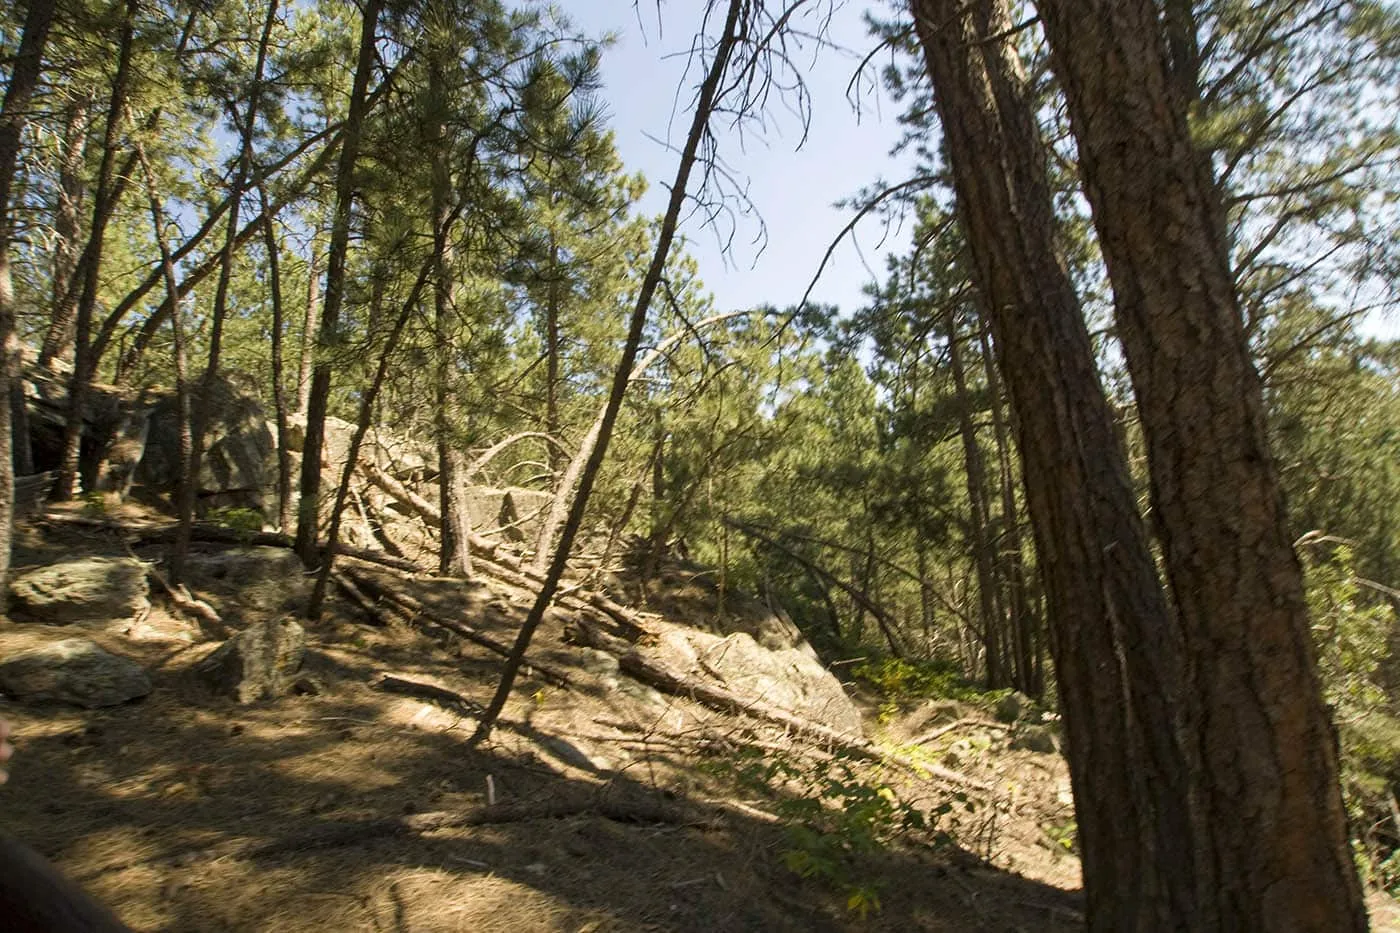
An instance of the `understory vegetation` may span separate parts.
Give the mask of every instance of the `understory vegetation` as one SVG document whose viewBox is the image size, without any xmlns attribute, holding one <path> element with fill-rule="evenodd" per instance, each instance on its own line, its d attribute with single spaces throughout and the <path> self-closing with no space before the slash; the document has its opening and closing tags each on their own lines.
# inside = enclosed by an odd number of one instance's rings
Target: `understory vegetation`
<svg viewBox="0 0 1400 933">
<path fill-rule="evenodd" d="M 1053 712 L 1063 696 L 1052 662 L 1055 635 L 1018 433 L 1027 413 L 1014 410 L 910 8 L 872 10 L 864 82 L 881 83 L 901 108 L 914 178 L 881 179 L 881 166 L 852 166 L 860 190 L 811 193 L 889 222 L 898 242 L 857 308 L 823 304 L 820 278 L 802 304 L 717 307 L 673 217 L 648 216 L 640 206 L 650 180 L 624 166 L 609 128 L 601 68 L 612 46 L 544 3 L 372 0 L 362 2 L 31 0 L 0 13 L 0 48 L 13 95 L 36 9 L 52 17 L 21 120 L 5 100 L 15 177 L 4 189 L 0 315 L 19 346 L 13 381 L 61 387 L 53 422 L 16 430 L 16 474 L 54 473 L 55 498 L 83 498 L 97 518 L 126 487 L 104 484 L 123 425 L 91 416 L 94 397 L 178 411 L 181 475 L 161 501 L 187 525 L 202 516 L 248 537 L 267 530 L 296 536 L 302 556 L 334 558 L 340 516 L 366 508 L 313 462 L 335 419 L 375 449 L 391 479 L 430 489 L 439 522 L 425 530 L 442 574 L 469 574 L 475 530 L 462 526 L 463 500 L 474 486 L 538 494 L 535 513 L 502 517 L 525 561 L 542 574 L 560 540 L 569 551 L 568 507 L 583 497 L 573 568 L 603 584 L 623 578 L 645 596 L 650 581 L 679 567 L 715 594 L 720 617 L 745 593 L 792 622 L 829 668 L 870 695 L 886 720 L 936 698 L 994 707 L 1012 693 Z M 1295 546 L 1303 565 L 1322 688 L 1336 724 L 1353 853 L 1368 883 L 1400 897 L 1400 345 L 1395 336 L 1400 19 L 1393 5 L 1362 0 L 1213 0 L 1192 4 L 1191 134 L 1215 174 L 1222 231 Z M 998 35 L 1018 62 L 1047 151 L 1058 242 L 1088 325 L 1094 359 L 1144 525 L 1161 534 L 1162 510 L 1106 262 L 1077 170 L 1076 138 L 1037 13 L 1014 2 L 1016 29 Z M 851 871 L 851 856 L 902 837 L 938 843 L 943 807 L 911 803 L 840 756 L 800 761 L 753 752 L 717 766 L 779 801 L 791 871 L 832 884 L 860 916 L 880 911 L 881 891 Z M 754 5 L 753 33 L 721 33 L 723 3 L 697 33 L 695 102 L 707 67 L 733 53 L 715 110 L 761 133 L 766 95 L 784 93 L 804 121 L 835 105 L 793 91 L 823 28 L 822 4 Z M 278 478 L 256 509 L 199 498 L 212 472 L 216 387 L 244 385 L 267 414 Z M 747 210 L 738 142 L 699 123 L 697 180 L 677 188 L 702 220 Z M 367 518 L 371 546 L 403 551 L 389 523 Z M 1075 824 L 1045 828 L 1054 845 L 1075 851 Z M 643 324 L 630 366 L 621 351 L 638 310 Z M 617 384 L 627 387 L 614 425 L 605 415 Z M 1167 548 L 1155 542 L 1158 575 L 1170 585 Z M 414 442 L 402 456 L 385 439 Z"/>
</svg>

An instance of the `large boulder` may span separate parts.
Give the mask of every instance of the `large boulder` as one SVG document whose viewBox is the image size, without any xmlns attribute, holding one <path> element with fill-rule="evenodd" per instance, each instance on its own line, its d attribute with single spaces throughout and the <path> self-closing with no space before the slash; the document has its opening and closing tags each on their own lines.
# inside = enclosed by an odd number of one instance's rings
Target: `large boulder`
<svg viewBox="0 0 1400 933">
<path fill-rule="evenodd" d="M 197 673 L 215 690 L 244 704 L 281 696 L 292 687 L 302 663 L 306 645 L 304 629 L 290 617 L 256 624 L 232 637 L 196 666 Z"/>
<path fill-rule="evenodd" d="M 511 542 L 533 542 L 547 517 L 553 498 L 551 493 L 518 487 L 500 489 L 488 487 L 471 486 L 466 489 L 465 504 L 473 531 L 488 535 L 496 535 Z"/>
<path fill-rule="evenodd" d="M 69 703 L 88 708 L 114 706 L 150 693 L 152 686 L 148 675 L 139 664 L 108 652 L 87 639 L 65 639 L 18 653 L 0 662 L 0 690 L 21 701 L 53 701 Z"/>
<path fill-rule="evenodd" d="M 274 441 L 255 379 L 243 374 L 229 373 L 221 375 L 201 398 L 208 411 L 207 445 L 199 480 L 200 505 L 205 508 L 234 507 L 261 510 L 276 478 Z M 135 472 L 135 482 L 164 492 L 176 488 L 179 466 L 179 424 L 175 397 L 169 395 L 155 404 L 151 411 L 143 457 Z"/>
<path fill-rule="evenodd" d="M 761 646 L 749 633 L 741 632 L 722 637 L 707 632 L 652 620 L 648 625 L 661 627 L 657 638 L 636 648 L 637 653 L 695 677 L 706 678 L 751 701 L 782 710 L 852 736 L 863 735 L 861 714 L 832 673 L 822 666 L 806 646 L 771 649 Z"/>
<path fill-rule="evenodd" d="M 272 611 L 293 608 L 309 595 L 310 582 L 305 574 L 305 569 L 294 552 L 287 548 L 260 546 L 230 548 L 216 551 L 191 553 L 187 562 L 187 573 L 201 588 L 214 590 L 236 598 L 251 608 Z"/>
<path fill-rule="evenodd" d="M 145 566 L 135 559 L 88 557 L 63 562 L 29 571 L 16 577 L 9 586 L 11 610 L 15 615 L 45 623 L 58 624 L 131 618 L 143 613 L 150 608 Z"/>
</svg>

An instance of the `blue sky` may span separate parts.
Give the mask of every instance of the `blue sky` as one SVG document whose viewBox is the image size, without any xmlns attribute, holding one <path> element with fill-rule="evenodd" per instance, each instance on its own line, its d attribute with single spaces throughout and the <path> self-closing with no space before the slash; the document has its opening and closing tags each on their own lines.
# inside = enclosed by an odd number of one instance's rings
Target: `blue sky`
<svg viewBox="0 0 1400 933">
<path fill-rule="evenodd" d="M 801 150 L 802 123 L 782 106 L 769 106 L 769 125 L 761 136 L 720 126 L 721 155 L 749 189 L 749 196 L 767 229 L 766 247 L 753 242 L 762 229 L 756 217 L 740 218 L 727 258 L 700 215 L 690 216 L 681 230 L 720 309 L 769 303 L 781 307 L 797 303 L 817 269 L 825 251 L 853 214 L 832 204 L 880 178 L 900 179 L 902 169 L 887 154 L 899 136 L 898 107 L 868 84 L 858 114 L 846 98 L 846 88 L 862 55 L 876 43 L 866 35 L 861 13 L 868 4 L 841 4 L 831 22 L 830 39 L 851 51 L 806 48 L 799 60 L 813 100 L 810 130 Z M 702 4 L 643 1 L 636 8 L 627 0 L 586 0 L 567 9 L 570 20 L 590 34 L 616 33 L 618 42 L 603 54 L 604 99 L 621 157 L 629 171 L 643 171 L 651 184 L 642 208 L 653 215 L 663 212 L 677 157 L 657 140 L 667 139 L 678 148 L 688 128 L 690 100 L 696 75 L 686 79 L 684 54 L 698 25 Z M 875 270 L 883 270 L 883 254 L 906 246 L 907 230 L 884 235 L 883 223 L 869 219 L 857 229 L 856 245 L 847 241 L 836 251 L 813 294 L 813 301 L 838 304 L 847 313 L 861 304 L 861 289 L 871 278 L 860 256 Z"/>
</svg>

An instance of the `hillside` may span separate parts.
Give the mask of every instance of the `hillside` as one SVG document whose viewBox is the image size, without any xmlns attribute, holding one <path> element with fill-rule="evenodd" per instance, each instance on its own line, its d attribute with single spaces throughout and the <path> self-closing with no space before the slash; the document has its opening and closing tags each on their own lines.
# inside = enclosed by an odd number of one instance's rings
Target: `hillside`
<svg viewBox="0 0 1400 933">
<path fill-rule="evenodd" d="M 322 622 L 308 626 L 305 660 L 289 695 L 244 705 L 213 691 L 195 672 L 220 639 L 155 593 L 142 616 L 54 625 L 19 621 L 0 628 L 0 658 L 68 638 L 87 638 L 148 670 L 153 690 L 134 702 L 98 709 L 0 699 L 0 714 L 16 723 L 18 755 L 4 798 L 5 824 L 110 904 L 136 929 L 177 931 L 470 930 L 1049 930 L 1078 928 L 1076 861 L 1046 831 L 1071 820 L 1066 772 L 1058 755 L 1008 749 L 1018 728 L 974 704 L 938 703 L 865 725 L 877 738 L 864 755 L 763 719 L 665 692 L 623 673 L 611 654 L 577 645 L 582 612 L 552 614 L 531 652 L 535 663 L 489 745 L 469 749 L 473 709 L 490 698 L 501 659 L 489 650 L 430 623 L 381 610 L 377 619 L 337 597 Z M 272 549 L 201 544 L 192 586 L 232 632 L 278 618 L 306 585 Z M 351 560 L 346 568 L 490 639 L 509 640 L 532 595 L 485 573 L 472 582 L 436 580 Z M 21 533 L 17 566 L 30 569 L 87 556 L 152 559 L 158 550 L 138 542 L 158 517 L 130 508 L 98 521 L 56 512 Z M 675 572 L 656 584 L 653 599 L 667 614 L 634 613 L 641 625 L 668 632 L 712 621 L 713 593 Z M 928 822 L 922 830 L 903 823 L 915 810 Z"/>
</svg>

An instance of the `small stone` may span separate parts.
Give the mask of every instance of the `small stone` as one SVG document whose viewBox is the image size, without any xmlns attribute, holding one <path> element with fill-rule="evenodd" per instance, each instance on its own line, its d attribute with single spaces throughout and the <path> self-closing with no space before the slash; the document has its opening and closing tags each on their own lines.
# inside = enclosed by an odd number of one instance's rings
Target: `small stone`
<svg viewBox="0 0 1400 933">
<path fill-rule="evenodd" d="M 253 625 L 229 639 L 196 667 L 199 675 L 216 690 L 244 703 L 279 697 L 287 692 L 294 682 L 305 651 L 306 637 L 302 626 L 290 617 Z"/>
<path fill-rule="evenodd" d="M 996 703 L 995 716 L 999 722 L 1008 723 L 1013 723 L 1019 720 L 1033 704 L 1032 700 L 1027 696 L 1013 690 Z"/>
<path fill-rule="evenodd" d="M 1028 726 L 1020 731 L 1012 740 L 1009 746 L 1014 750 L 1023 750 L 1047 754 L 1052 754 L 1058 751 L 1055 737 L 1052 730 L 1044 726 Z"/>
</svg>

